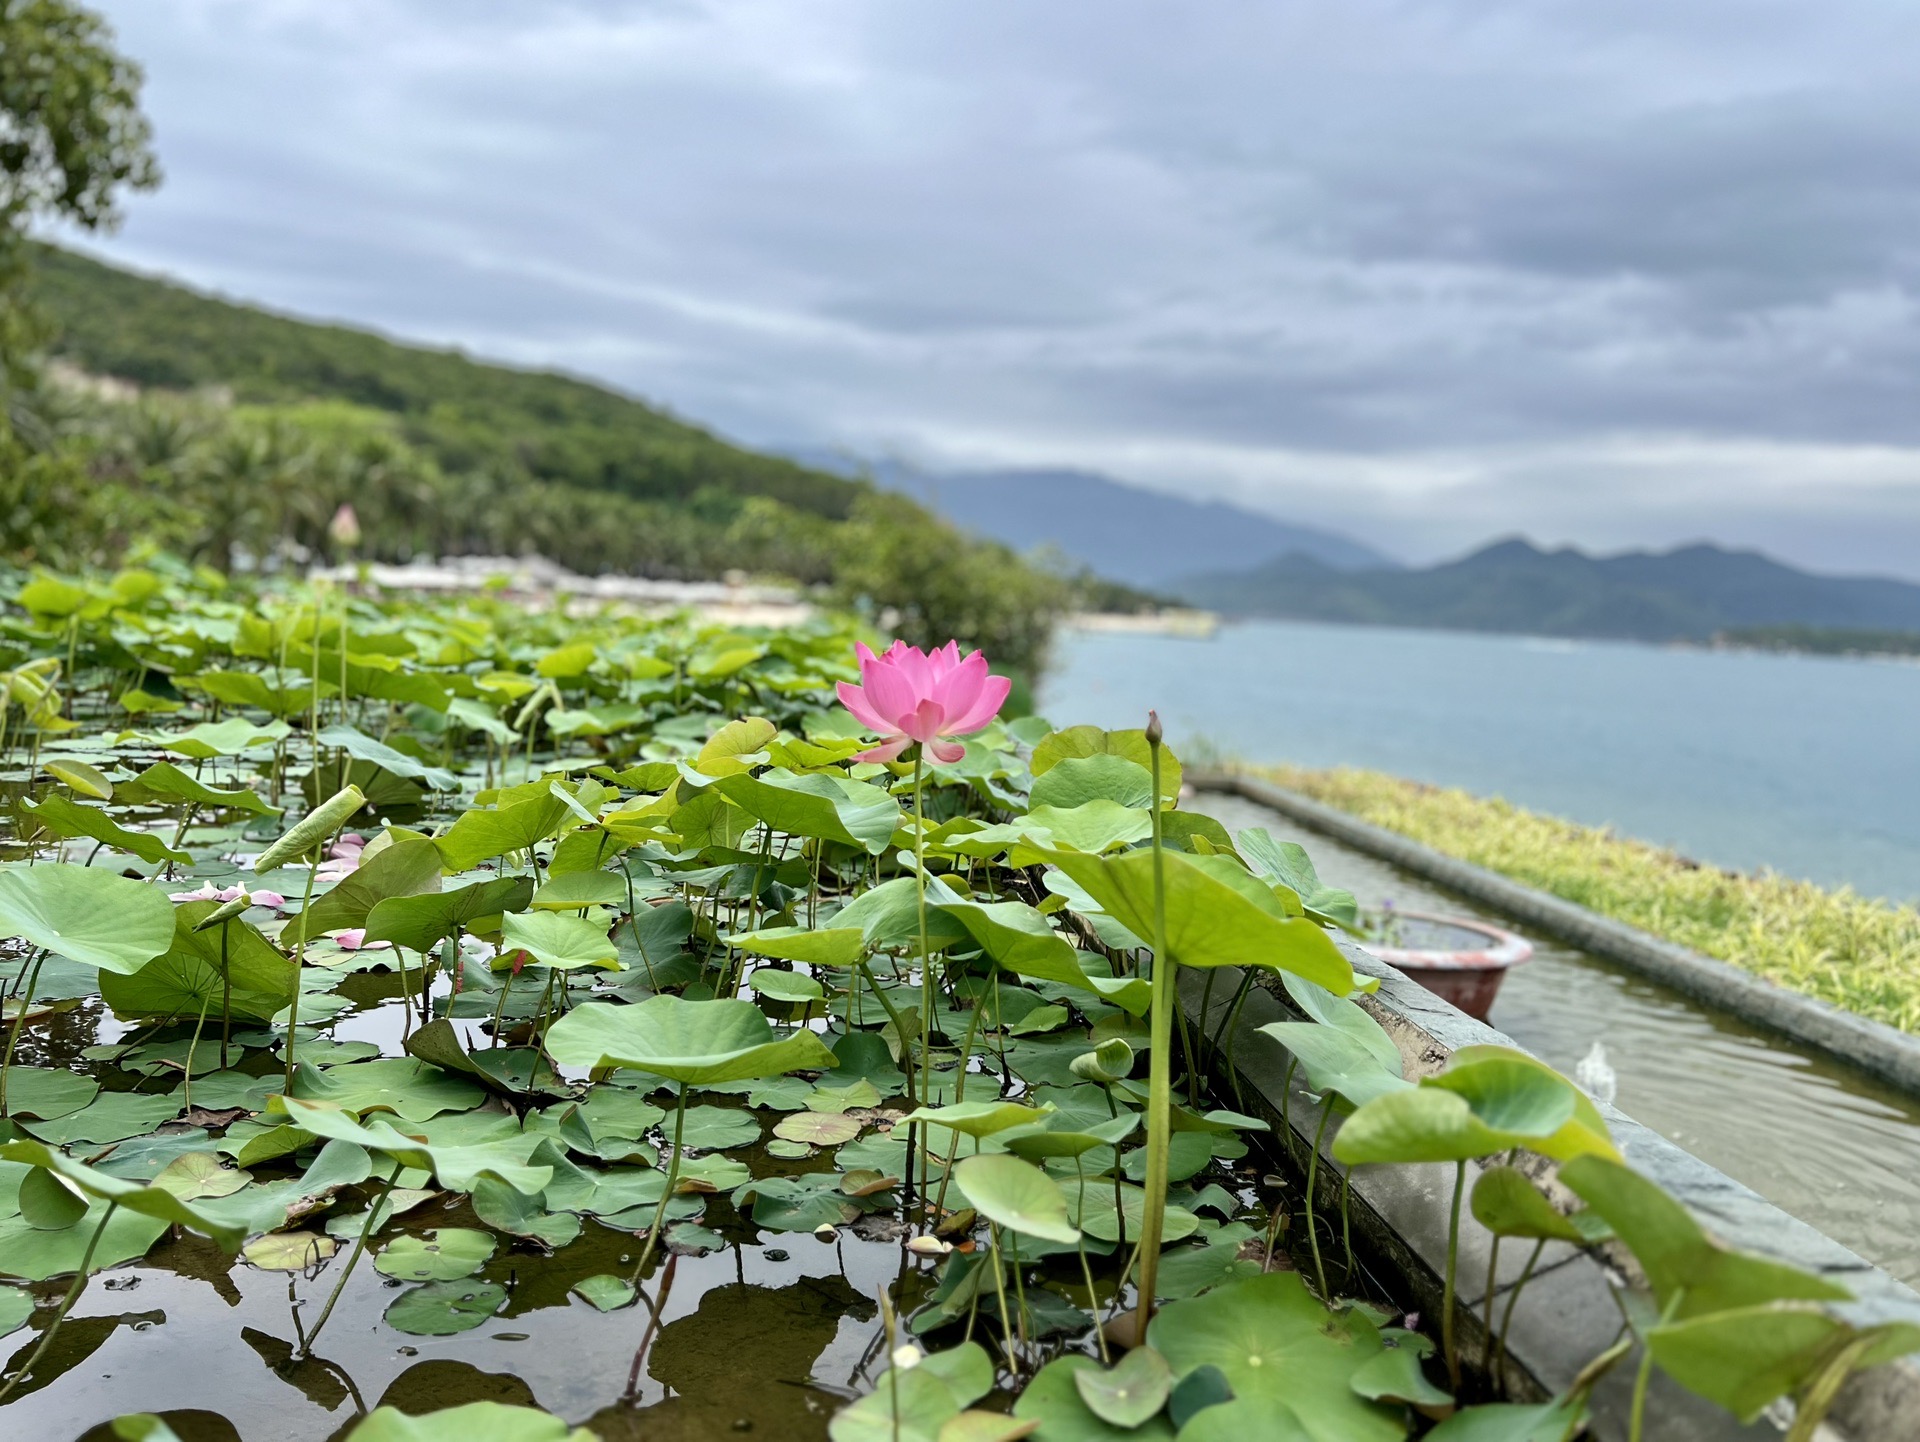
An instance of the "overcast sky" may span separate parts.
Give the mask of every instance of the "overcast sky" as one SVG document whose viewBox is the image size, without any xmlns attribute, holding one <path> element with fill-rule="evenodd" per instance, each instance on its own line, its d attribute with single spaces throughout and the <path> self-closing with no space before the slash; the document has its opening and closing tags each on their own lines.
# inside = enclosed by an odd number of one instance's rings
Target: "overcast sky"
<svg viewBox="0 0 1920 1442">
<path fill-rule="evenodd" d="M 1910 0 L 1160 0 L 96 0 L 148 74 L 147 102 L 167 180 L 100 249 L 108 256 L 276 307 L 602 378 L 751 443 L 834 446 L 936 466 L 1071 465 L 1345 530 L 1412 559 L 1437 558 L 1503 532 L 1605 548 L 1713 537 L 1829 569 L 1920 574 L 1920 13 Z"/>
</svg>

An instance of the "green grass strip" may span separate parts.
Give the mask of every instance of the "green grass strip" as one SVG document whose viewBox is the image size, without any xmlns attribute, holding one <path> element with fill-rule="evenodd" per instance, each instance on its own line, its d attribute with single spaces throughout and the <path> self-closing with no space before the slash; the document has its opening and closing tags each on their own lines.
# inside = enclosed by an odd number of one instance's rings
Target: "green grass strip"
<svg viewBox="0 0 1920 1442">
<path fill-rule="evenodd" d="M 1310 770 L 1283 766 L 1252 769 L 1254 773 L 1372 823 L 1813 997 L 1908 1031 L 1920 1032 L 1920 910 L 1769 873 L 1745 874 L 1700 864 L 1670 850 L 1491 799 L 1358 769 Z"/>
</svg>

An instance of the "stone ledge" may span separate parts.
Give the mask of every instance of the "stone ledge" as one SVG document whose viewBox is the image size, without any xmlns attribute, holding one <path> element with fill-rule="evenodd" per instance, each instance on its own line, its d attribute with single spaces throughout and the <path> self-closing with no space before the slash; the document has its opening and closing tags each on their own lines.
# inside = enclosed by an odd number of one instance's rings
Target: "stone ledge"
<svg viewBox="0 0 1920 1442">
<path fill-rule="evenodd" d="M 1841 1279 L 1859 1299 L 1845 1311 L 1859 1323 L 1898 1318 L 1920 1322 L 1920 1295 L 1609 1105 L 1601 1107 L 1627 1160 L 1689 1206 L 1722 1241 Z M 1207 998 L 1205 975 L 1186 970 L 1180 978 L 1181 1001 L 1220 1084 L 1240 1097 L 1241 1108 L 1268 1121 L 1297 1178 L 1304 1175 L 1319 1117 L 1303 1086 L 1288 1076 L 1288 1052 L 1257 1029 L 1269 1021 L 1298 1019 L 1276 989 L 1250 987 L 1230 1036 L 1216 1051 L 1212 1039 L 1227 1020 L 1240 975 L 1223 971 Z M 1614 1342 L 1621 1324 L 1606 1263 L 1586 1252 L 1550 1247 L 1515 1310 L 1506 1378 L 1509 1394 L 1520 1400 L 1542 1399 L 1564 1390 L 1587 1362 Z M 1395 1295 L 1431 1319 L 1440 1315 L 1452 1170 L 1443 1166 L 1361 1167 L 1352 1175 L 1350 1214 L 1357 1257 Z M 1357 970 L 1382 980 L 1367 1006 L 1400 1046 L 1409 1078 L 1434 1073 L 1461 1046 L 1513 1041 L 1458 1011 L 1344 939 L 1340 944 Z M 1842 1442 L 1909 1442 L 1920 1433 L 1920 1365 L 1911 1357 L 1853 1377 L 1820 1435 Z M 1655 1370 L 1647 1415 L 1647 1442 L 1755 1442 L 1783 1437 L 1785 1429 L 1765 1418 L 1746 1426 L 1677 1386 Z M 1489 1347 L 1477 1305 L 1484 1293 L 1492 1237 L 1463 1213 L 1458 1269 L 1460 1350 L 1471 1366 Z M 1615 1368 L 1593 1395 L 1593 1437 L 1624 1442 L 1637 1352 Z M 1337 1119 L 1323 1140 L 1315 1203 L 1329 1218 L 1340 1213 L 1340 1173 L 1330 1157 Z M 1502 1252 L 1496 1292 L 1509 1289 L 1525 1259 Z"/>
<path fill-rule="evenodd" d="M 1467 863 L 1273 783 L 1241 775 L 1193 772 L 1186 779 L 1197 788 L 1232 792 L 1524 921 L 1537 928 L 1767 1030 L 1789 1038 L 1911 1095 L 1920 1096 L 1920 1038 L 1801 994 L 1489 870 Z"/>
</svg>

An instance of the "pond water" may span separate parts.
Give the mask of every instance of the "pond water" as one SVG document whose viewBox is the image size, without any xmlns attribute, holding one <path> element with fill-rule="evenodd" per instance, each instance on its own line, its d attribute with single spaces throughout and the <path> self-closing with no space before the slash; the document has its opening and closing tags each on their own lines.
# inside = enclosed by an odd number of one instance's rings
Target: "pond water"
<svg viewBox="0 0 1920 1442">
<path fill-rule="evenodd" d="M 1158 707 L 1175 750 L 1191 757 L 1200 738 L 1246 760 L 1370 768 L 1475 792 L 1624 832 L 1730 868 L 1762 868 L 1897 899 L 1920 895 L 1920 757 L 1912 723 L 1920 714 L 1920 666 L 1858 660 L 1263 621 L 1226 626 L 1214 640 L 1066 632 L 1039 700 L 1048 714 L 1111 726 L 1140 726 L 1149 707 Z"/>
<path fill-rule="evenodd" d="M 1920 1285 L 1920 1105 L 1858 1073 L 1796 1048 L 1594 956 L 1544 937 L 1532 936 L 1534 959 L 1508 973 L 1489 1023 L 1570 1076 L 1598 1043 L 1616 1077 L 1620 1109 L 1910 1285 Z M 1191 802 L 1233 830 L 1264 826 L 1277 838 L 1298 838 L 1309 850 L 1324 881 L 1353 891 L 1363 907 L 1394 906 L 1478 918 L 1515 930 L 1512 920 L 1240 797 L 1203 792 Z"/>
</svg>

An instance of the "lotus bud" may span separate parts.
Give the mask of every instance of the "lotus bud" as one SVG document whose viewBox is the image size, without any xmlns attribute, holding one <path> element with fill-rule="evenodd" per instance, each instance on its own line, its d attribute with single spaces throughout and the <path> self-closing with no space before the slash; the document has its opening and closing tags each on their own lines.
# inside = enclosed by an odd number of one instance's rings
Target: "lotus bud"
<svg viewBox="0 0 1920 1442">
<path fill-rule="evenodd" d="M 1162 743 L 1164 733 L 1156 710 L 1150 710 L 1145 731 L 1145 738 L 1150 746 L 1157 747 Z"/>
<path fill-rule="evenodd" d="M 918 1347 L 910 1342 L 895 1348 L 890 1357 L 893 1366 L 903 1371 L 910 1370 L 919 1365 L 925 1356 Z"/>
<path fill-rule="evenodd" d="M 815 1229 L 813 1234 L 817 1240 L 823 1243 L 830 1244 L 837 1242 L 839 1238 L 839 1231 L 831 1224 L 824 1223 Z"/>
<path fill-rule="evenodd" d="M 349 503 L 341 503 L 328 525 L 328 536 L 339 546 L 349 549 L 356 547 L 362 539 L 362 530 L 353 506 Z"/>
<path fill-rule="evenodd" d="M 316 848 L 366 805 L 366 798 L 357 786 L 350 785 L 316 808 L 257 857 L 253 868 L 257 874 L 263 874 Z"/>
</svg>

